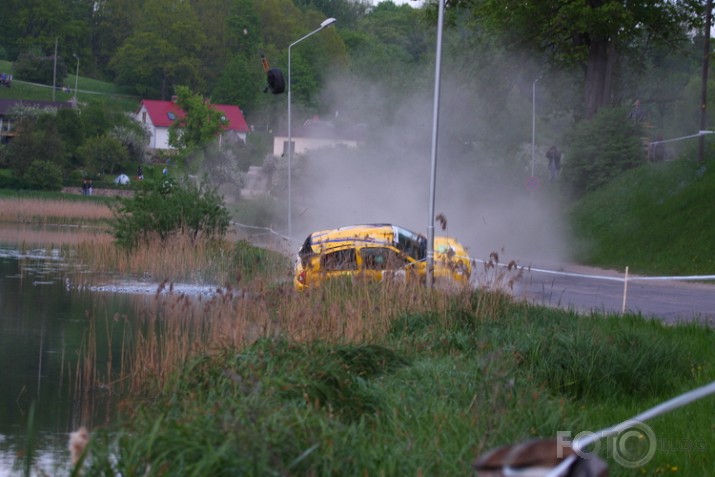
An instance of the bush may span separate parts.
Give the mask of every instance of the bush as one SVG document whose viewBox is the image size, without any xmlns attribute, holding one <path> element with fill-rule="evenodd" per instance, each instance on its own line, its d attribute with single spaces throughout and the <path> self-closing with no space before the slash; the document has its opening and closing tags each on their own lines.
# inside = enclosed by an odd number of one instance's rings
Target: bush
<svg viewBox="0 0 715 477">
<path fill-rule="evenodd" d="M 54 75 L 55 61 L 54 56 L 38 56 L 32 53 L 27 52 L 19 55 L 18 59 L 13 66 L 14 75 L 17 79 L 21 79 L 26 81 L 52 85 Z M 58 57 L 56 68 L 56 78 L 65 78 L 67 75 L 67 67 L 62 58 Z"/>
<path fill-rule="evenodd" d="M 628 118 L 627 111 L 622 108 L 603 108 L 590 120 L 579 123 L 566 138 L 568 152 L 563 169 L 562 179 L 576 197 L 597 189 L 624 171 L 645 163 L 646 158 L 645 149 L 641 139 L 642 133 L 640 126 Z"/>
<path fill-rule="evenodd" d="M 208 187 L 205 183 L 195 184 L 187 180 L 180 182 L 167 178 L 156 182 L 145 181 L 141 184 L 141 188 L 133 197 L 120 199 L 118 205 L 113 206 L 116 219 L 113 232 L 119 246 L 133 248 L 140 242 L 158 236 L 163 242 L 175 235 L 187 235 L 193 243 L 200 239 L 207 239 L 224 236 L 230 220 L 229 212 L 224 207 L 222 198 L 216 194 L 215 189 Z"/>
<path fill-rule="evenodd" d="M 112 175 L 116 173 L 124 171 L 129 161 L 127 150 L 121 142 L 116 138 L 109 135 L 104 135 L 88 139 L 82 146 L 78 148 L 77 153 L 86 168 L 94 172 L 104 173 Z"/>
<path fill-rule="evenodd" d="M 58 191 L 62 189 L 63 181 L 61 168 L 57 164 L 47 161 L 41 161 L 37 160 L 32 162 L 24 174 L 23 178 L 27 187 L 31 189 L 39 190 Z"/>
</svg>

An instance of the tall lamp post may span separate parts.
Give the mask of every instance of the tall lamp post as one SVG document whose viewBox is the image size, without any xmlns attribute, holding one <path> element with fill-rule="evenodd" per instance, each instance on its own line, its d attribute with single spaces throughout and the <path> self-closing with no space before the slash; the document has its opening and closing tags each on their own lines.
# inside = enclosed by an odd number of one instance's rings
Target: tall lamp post
<svg viewBox="0 0 715 477">
<path fill-rule="evenodd" d="M 75 84 L 74 93 L 74 106 L 76 109 L 78 105 L 77 102 L 77 96 L 78 76 L 79 62 L 79 58 L 77 54 L 73 54 L 73 56 L 77 59 L 76 72 Z"/>
<path fill-rule="evenodd" d="M 440 91 L 441 63 L 441 59 L 443 28 L 444 8 L 445 0 L 439 0 L 438 17 L 438 24 L 436 48 L 435 77 L 433 108 L 432 140 L 431 155 L 430 194 L 429 200 L 428 225 L 428 236 L 426 260 L 427 271 L 426 276 L 426 283 L 428 287 L 432 287 L 434 280 L 434 242 L 435 232 L 434 228 L 435 212 L 437 150 L 439 117 Z"/>
<path fill-rule="evenodd" d="M 535 121 L 536 113 L 535 115 L 536 103 L 536 84 L 540 78 L 536 78 L 532 84 L 532 133 L 531 164 L 531 176 L 534 177 L 535 149 Z"/>
<path fill-rule="evenodd" d="M 295 45 L 336 22 L 336 18 L 328 18 L 322 22 L 318 28 L 290 44 L 288 48 L 288 76 L 287 80 L 288 98 L 288 185 L 288 238 L 292 239 L 292 201 L 291 178 L 291 169 L 293 148 L 292 141 L 291 89 L 291 48 Z"/>
</svg>

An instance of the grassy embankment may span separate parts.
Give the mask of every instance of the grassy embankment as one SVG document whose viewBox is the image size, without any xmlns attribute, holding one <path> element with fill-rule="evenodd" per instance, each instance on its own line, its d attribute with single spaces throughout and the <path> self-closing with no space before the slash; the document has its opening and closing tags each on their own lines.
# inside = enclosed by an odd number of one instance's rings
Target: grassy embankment
<svg viewBox="0 0 715 477">
<path fill-rule="evenodd" d="M 557 431 L 596 431 L 620 422 L 672 396 L 715 379 L 714 330 L 691 326 L 668 327 L 632 316 L 618 317 L 587 316 L 515 303 L 502 293 L 483 291 L 448 294 L 409 288 L 338 283 L 319 291 L 301 295 L 286 289 L 260 290 L 240 299 L 226 293 L 198 305 L 183 297 L 156 297 L 158 314 L 147 317 L 140 327 L 149 331 L 127 346 L 125 389 L 116 391 L 131 396 L 126 404 L 137 410 L 118 428 L 95 429 L 88 474 L 157 475 L 468 475 L 473 458 L 495 446 L 536 438 L 555 438 Z M 650 422 L 661 444 L 653 459 L 634 473 L 705 475 L 715 461 L 711 444 L 713 399 L 700 402 Z M 611 461 L 611 475 L 631 475 L 635 472 Z M 600 455 L 609 454 L 604 441 Z"/>
<path fill-rule="evenodd" d="M 128 94 L 110 83 L 86 77 L 80 75 L 77 80 L 77 98 L 80 103 L 95 101 L 105 101 L 124 111 L 134 111 L 139 103 L 139 98 Z M 0 87 L 0 99 L 15 99 L 53 101 L 53 89 L 48 85 L 28 84 L 15 77 L 11 88 Z M 60 90 L 54 91 L 54 100 L 64 102 L 72 100 L 75 94 L 74 89 L 75 81 L 74 68 L 71 73 L 64 81 L 65 85 L 70 87 L 71 91 L 67 92 Z M 9 74 L 12 70 L 12 62 L 0 60 L 0 70 Z"/>
<path fill-rule="evenodd" d="M 677 161 L 650 165 L 623 174 L 606 187 L 592 194 L 575 206 L 573 214 L 573 229 L 583 242 L 578 259 L 584 263 L 623 270 L 628 265 L 632 271 L 654 275 L 715 275 L 715 207 L 710 206 L 715 189 L 715 160 L 711 159 L 701 166 L 691 161 Z"/>
</svg>

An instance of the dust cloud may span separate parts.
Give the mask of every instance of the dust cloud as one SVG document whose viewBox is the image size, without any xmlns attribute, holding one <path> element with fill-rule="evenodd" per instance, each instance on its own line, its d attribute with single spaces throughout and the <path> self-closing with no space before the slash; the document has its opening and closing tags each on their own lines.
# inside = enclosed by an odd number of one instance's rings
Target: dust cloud
<svg viewBox="0 0 715 477">
<path fill-rule="evenodd" d="M 521 265 L 535 264 L 539 261 L 567 261 L 570 254 L 569 242 L 557 191 L 558 184 L 549 185 L 544 152 L 548 145 L 537 137 L 536 175 L 541 181 L 540 188 L 528 191 L 525 184 L 531 173 L 531 106 L 530 89 L 522 94 L 519 114 L 504 124 L 490 118 L 490 105 L 480 104 L 481 98 L 488 90 L 465 92 L 463 86 L 450 79 L 458 76 L 442 72 L 435 198 L 435 214 L 443 214 L 447 220 L 445 231 L 435 222 L 435 234 L 454 236 L 465 245 L 474 259 L 487 259 L 492 252 L 497 252 L 502 262 L 514 259 Z M 293 187 L 293 238 L 297 243 L 313 231 L 363 223 L 394 223 L 426 235 L 428 226 L 433 114 L 433 85 L 428 81 L 415 82 L 411 95 L 396 99 L 373 82 L 361 82 L 341 77 L 325 90 L 325 98 L 348 124 L 351 120 L 351 111 L 358 117 L 367 118 L 367 133 L 360 148 L 330 148 L 295 157 L 298 171 Z"/>
</svg>

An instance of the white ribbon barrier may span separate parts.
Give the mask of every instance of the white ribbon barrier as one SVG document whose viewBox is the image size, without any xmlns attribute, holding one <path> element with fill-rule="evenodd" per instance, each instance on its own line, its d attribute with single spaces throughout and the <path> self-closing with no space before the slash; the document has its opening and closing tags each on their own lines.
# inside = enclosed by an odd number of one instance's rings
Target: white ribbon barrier
<svg viewBox="0 0 715 477">
<path fill-rule="evenodd" d="M 540 273 L 579 278 L 586 278 L 620 282 L 624 283 L 623 299 L 621 313 L 625 313 L 626 308 L 628 281 L 702 281 L 715 280 L 715 275 L 666 276 L 629 276 L 629 266 L 626 266 L 624 276 L 609 276 L 568 272 L 543 269 L 521 266 L 517 267 L 522 270 Z M 483 260 L 473 260 L 474 263 L 492 263 L 496 266 L 507 267 L 507 264 L 490 262 Z"/>
</svg>

